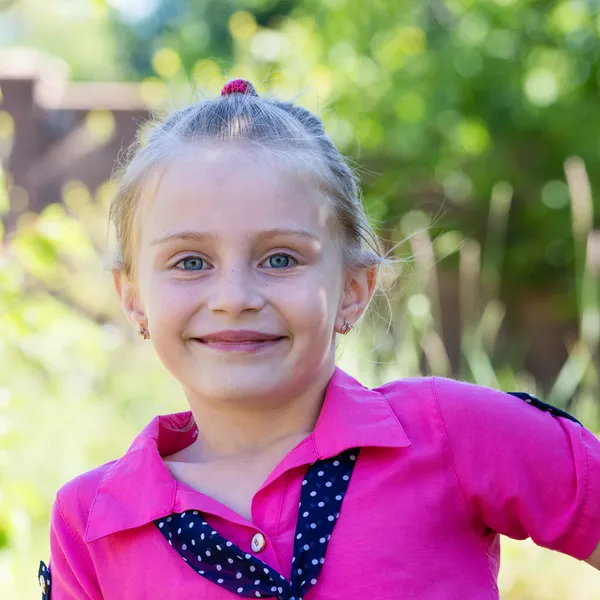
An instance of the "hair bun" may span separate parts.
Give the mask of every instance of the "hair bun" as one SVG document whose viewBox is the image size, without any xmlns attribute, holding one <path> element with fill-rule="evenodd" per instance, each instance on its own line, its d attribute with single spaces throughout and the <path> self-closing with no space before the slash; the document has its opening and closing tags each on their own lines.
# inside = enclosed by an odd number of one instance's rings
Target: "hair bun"
<svg viewBox="0 0 600 600">
<path fill-rule="evenodd" d="M 258 96 L 257 92 L 252 83 L 247 80 L 243 79 L 234 79 L 225 84 L 221 91 L 221 96 L 225 96 L 236 93 L 247 94 L 249 95 Z"/>
</svg>

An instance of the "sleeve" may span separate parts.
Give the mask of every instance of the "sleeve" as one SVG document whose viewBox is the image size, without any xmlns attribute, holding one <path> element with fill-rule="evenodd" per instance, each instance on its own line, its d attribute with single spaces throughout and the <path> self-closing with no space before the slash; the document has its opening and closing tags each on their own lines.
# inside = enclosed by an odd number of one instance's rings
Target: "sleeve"
<svg viewBox="0 0 600 600">
<path fill-rule="evenodd" d="M 480 386 L 434 376 L 432 384 L 452 457 L 456 477 L 467 507 L 475 519 L 492 530 L 516 539 L 531 538 L 536 544 L 583 560 L 589 557 L 600 540 L 600 440 L 580 424 L 544 411 L 510 394 Z"/>
<path fill-rule="evenodd" d="M 51 582 L 51 592 L 49 600 L 102 600 L 101 594 L 93 562 L 86 544 L 81 537 L 75 534 L 63 511 L 59 493 L 52 507 L 50 526 L 50 557 L 48 569 Z"/>
</svg>

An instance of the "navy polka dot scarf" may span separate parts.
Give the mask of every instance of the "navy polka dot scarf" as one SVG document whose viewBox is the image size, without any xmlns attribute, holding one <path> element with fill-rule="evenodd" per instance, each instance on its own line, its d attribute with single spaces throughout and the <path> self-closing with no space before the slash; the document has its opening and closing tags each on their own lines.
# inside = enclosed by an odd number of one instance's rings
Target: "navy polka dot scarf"
<svg viewBox="0 0 600 600">
<path fill-rule="evenodd" d="M 324 562 L 326 551 L 359 452 L 358 447 L 346 451 L 328 460 L 317 461 L 309 466 L 302 484 L 292 563 L 291 582 L 254 556 L 245 552 L 212 529 L 197 511 L 186 511 L 155 520 L 155 524 L 168 542 L 197 573 L 214 583 L 241 597 L 250 598 L 275 598 L 279 600 L 300 600 L 316 584 Z"/>
</svg>

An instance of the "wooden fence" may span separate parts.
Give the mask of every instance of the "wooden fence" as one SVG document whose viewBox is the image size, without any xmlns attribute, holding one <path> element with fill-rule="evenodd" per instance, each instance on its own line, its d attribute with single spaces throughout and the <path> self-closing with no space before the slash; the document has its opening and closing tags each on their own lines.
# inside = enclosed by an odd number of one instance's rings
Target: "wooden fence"
<svg viewBox="0 0 600 600">
<path fill-rule="evenodd" d="M 92 193 L 109 178 L 119 153 L 131 143 L 139 126 L 149 115 L 149 110 L 141 96 L 139 84 L 107 82 L 79 83 L 69 81 L 63 65 L 55 59 L 27 50 L 12 50 L 0 52 L 0 158 L 7 178 L 11 210 L 6 223 L 9 228 L 23 211 L 38 212 L 49 204 L 61 200 L 63 187 L 70 181 L 76 180 L 85 184 Z"/>
</svg>

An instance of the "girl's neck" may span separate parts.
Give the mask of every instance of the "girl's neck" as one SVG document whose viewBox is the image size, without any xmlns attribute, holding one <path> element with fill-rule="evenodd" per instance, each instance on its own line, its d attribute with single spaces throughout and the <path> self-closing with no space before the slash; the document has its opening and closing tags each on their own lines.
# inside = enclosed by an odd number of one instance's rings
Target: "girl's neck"
<svg viewBox="0 0 600 600">
<path fill-rule="evenodd" d="M 327 385 L 333 373 L 331 372 L 317 380 L 301 394 L 280 405 L 265 407 L 259 410 L 255 405 L 247 409 L 238 405 L 228 405 L 222 402 L 217 404 L 198 400 L 188 396 L 188 400 L 199 431 L 197 440 L 179 454 L 183 462 L 251 461 L 274 452 L 289 451 L 313 431 L 319 416 Z"/>
</svg>

